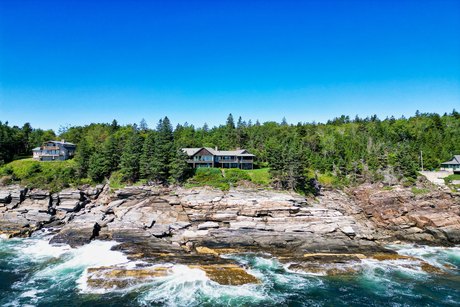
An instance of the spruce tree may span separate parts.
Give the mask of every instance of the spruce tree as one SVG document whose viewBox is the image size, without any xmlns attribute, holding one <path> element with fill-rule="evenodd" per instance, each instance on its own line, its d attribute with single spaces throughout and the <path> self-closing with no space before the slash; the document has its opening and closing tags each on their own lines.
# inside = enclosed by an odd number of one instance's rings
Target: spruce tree
<svg viewBox="0 0 460 307">
<path fill-rule="evenodd" d="M 92 154 L 92 150 L 89 145 L 85 138 L 83 138 L 80 142 L 77 148 L 75 158 L 77 166 L 77 175 L 81 178 L 83 178 L 87 176 L 87 174 L 89 166 L 89 161 Z"/>
<path fill-rule="evenodd" d="M 170 163 L 174 154 L 173 139 L 173 132 L 171 124 L 168 118 L 166 116 L 164 119 L 159 121 L 156 134 L 154 150 L 152 160 L 152 178 L 164 184 L 168 180 L 170 173 L 169 174 Z"/>
<path fill-rule="evenodd" d="M 124 147 L 123 152 L 121 157 L 120 168 L 123 180 L 131 182 L 134 182 L 138 180 L 140 175 L 140 158 L 142 150 L 142 139 L 137 130 L 134 128 Z"/>
<path fill-rule="evenodd" d="M 171 182 L 180 183 L 184 182 L 190 174 L 191 169 L 187 162 L 188 157 L 182 149 L 178 148 L 175 150 L 175 154 L 170 164 L 170 172 Z"/>
<path fill-rule="evenodd" d="M 153 164 L 153 160 L 155 148 L 155 132 L 151 131 L 147 134 L 147 135 L 144 141 L 141 158 L 140 159 L 140 174 L 142 178 L 149 179 L 153 179 L 154 173 Z"/>
<path fill-rule="evenodd" d="M 101 182 L 107 174 L 107 166 L 105 158 L 102 152 L 96 152 L 91 155 L 91 157 L 89 160 L 88 171 L 88 175 L 93 181 L 97 182 Z"/>
<path fill-rule="evenodd" d="M 112 135 L 107 138 L 107 139 L 104 144 L 103 153 L 104 160 L 105 166 L 105 175 L 108 176 L 114 171 L 118 169 L 118 168 L 120 157 L 118 146 L 118 142 L 116 138 Z"/>
</svg>

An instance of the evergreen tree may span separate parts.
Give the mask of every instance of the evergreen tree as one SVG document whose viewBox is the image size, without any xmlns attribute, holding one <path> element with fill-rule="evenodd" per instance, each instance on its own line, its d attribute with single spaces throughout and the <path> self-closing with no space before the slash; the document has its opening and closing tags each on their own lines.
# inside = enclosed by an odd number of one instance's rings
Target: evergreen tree
<svg viewBox="0 0 460 307">
<path fill-rule="evenodd" d="M 288 126 L 288 125 L 287 121 L 285 117 L 284 116 L 281 122 L 281 126 Z"/>
<path fill-rule="evenodd" d="M 117 139 L 112 135 L 110 135 L 107 139 L 104 144 L 103 153 L 103 157 L 105 161 L 105 175 L 108 176 L 114 171 L 118 169 L 118 168 L 120 157 Z"/>
<path fill-rule="evenodd" d="M 226 126 L 228 130 L 232 130 L 235 129 L 235 124 L 234 119 L 232 114 L 230 113 L 227 118 L 226 125 Z"/>
<path fill-rule="evenodd" d="M 140 130 L 145 132 L 146 131 L 148 130 L 148 126 L 146 121 L 143 117 L 141 121 L 140 120 L 139 128 Z"/>
<path fill-rule="evenodd" d="M 171 181 L 177 183 L 181 183 L 185 181 L 189 175 L 190 175 L 191 171 L 190 167 L 187 162 L 188 156 L 185 154 L 186 153 L 179 148 L 175 150 L 175 154 L 170 164 L 170 171 Z"/>
<path fill-rule="evenodd" d="M 230 113 L 227 119 L 226 124 L 225 135 L 223 139 L 224 140 L 219 140 L 221 141 L 224 148 L 230 149 L 234 149 L 237 145 L 238 143 L 236 129 L 233 117 L 234 116 Z"/>
<path fill-rule="evenodd" d="M 154 150 L 152 160 L 152 178 L 162 183 L 166 183 L 170 175 L 170 163 L 174 155 L 173 138 L 173 133 L 171 124 L 167 116 L 164 119 L 159 121 L 156 134 Z"/>
<path fill-rule="evenodd" d="M 107 174 L 107 164 L 104 155 L 100 152 L 96 152 L 91 155 L 91 156 L 89 160 L 88 169 L 88 175 L 93 181 L 97 182 L 101 182 Z"/>
<path fill-rule="evenodd" d="M 153 179 L 154 175 L 154 165 L 153 163 L 155 147 L 155 132 L 150 131 L 147 135 L 144 141 L 140 163 L 140 173 L 142 178 L 149 179 Z"/>
<path fill-rule="evenodd" d="M 77 174 L 80 178 L 84 178 L 88 175 L 89 162 L 93 151 L 86 140 L 86 138 L 83 138 L 77 146 L 75 158 L 77 166 Z"/>
<path fill-rule="evenodd" d="M 137 130 L 133 128 L 133 130 L 124 147 L 123 152 L 121 157 L 120 168 L 122 175 L 123 180 L 131 182 L 134 182 L 139 179 L 140 175 L 140 158 L 142 150 L 142 139 Z"/>
<path fill-rule="evenodd" d="M 119 126 L 117 120 L 114 119 L 111 124 L 110 129 L 112 133 L 116 132 L 119 128 Z"/>
</svg>

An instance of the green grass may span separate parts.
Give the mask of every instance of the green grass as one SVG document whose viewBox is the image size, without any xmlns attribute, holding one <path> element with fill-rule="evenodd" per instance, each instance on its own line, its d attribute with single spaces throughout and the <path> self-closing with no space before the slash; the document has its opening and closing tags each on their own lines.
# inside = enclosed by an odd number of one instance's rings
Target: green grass
<svg viewBox="0 0 460 307">
<path fill-rule="evenodd" d="M 417 195 L 421 195 L 429 193 L 430 191 L 429 189 L 413 187 L 412 188 L 411 190 L 413 194 Z"/>
<path fill-rule="evenodd" d="M 445 180 L 446 184 L 448 184 L 455 180 L 460 180 L 460 175 L 458 174 L 453 174 L 451 175 L 450 175 L 444 178 L 444 182 Z"/>
<path fill-rule="evenodd" d="M 452 182 L 456 180 L 460 180 L 460 175 L 458 174 L 453 174 L 444 178 L 444 180 L 447 186 L 448 186 L 454 191 L 460 188 L 460 184 L 453 184 Z"/>
<path fill-rule="evenodd" d="M 209 186 L 223 190 L 228 190 L 232 186 L 236 186 L 242 182 L 250 182 L 262 186 L 268 186 L 270 182 L 269 168 L 252 170 L 230 169 L 206 168 L 199 168 L 195 170 L 195 175 L 187 181 L 186 186 L 187 187 Z"/>
<path fill-rule="evenodd" d="M 31 187 L 47 189 L 53 191 L 57 191 L 66 187 L 80 183 L 76 175 L 76 164 L 74 160 L 59 161 L 41 162 L 29 158 L 27 159 L 15 160 L 5 165 L 0 168 L 0 177 L 5 176 L 11 177 L 12 181 Z"/>
<path fill-rule="evenodd" d="M 126 186 L 125 185 L 123 182 L 123 177 L 120 171 L 116 171 L 112 173 L 109 180 L 109 187 L 113 190 L 120 189 Z"/>
<path fill-rule="evenodd" d="M 271 177 L 269 172 L 269 168 L 260 168 L 262 169 L 245 170 L 245 171 L 249 176 L 251 181 L 256 184 L 264 186 L 269 186 L 271 181 Z"/>
</svg>

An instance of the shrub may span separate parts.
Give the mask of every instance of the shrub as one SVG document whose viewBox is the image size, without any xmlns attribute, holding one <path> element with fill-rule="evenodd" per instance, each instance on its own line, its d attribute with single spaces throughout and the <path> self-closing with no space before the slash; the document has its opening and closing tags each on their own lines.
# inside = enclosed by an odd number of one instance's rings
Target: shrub
<svg viewBox="0 0 460 307">
<path fill-rule="evenodd" d="M 404 187 L 410 187 L 415 185 L 416 181 L 416 179 L 411 177 L 407 177 L 409 178 L 405 178 L 402 184 L 403 184 Z"/>
<path fill-rule="evenodd" d="M 113 171 L 109 179 L 109 185 L 111 189 L 117 189 L 122 188 L 124 187 L 123 180 L 123 174 L 119 171 L 115 171 L 114 173 Z"/>
<path fill-rule="evenodd" d="M 39 173 L 42 172 L 42 168 L 38 161 L 37 163 L 33 163 L 27 167 L 25 175 L 26 178 L 30 178 L 34 176 L 34 175 Z"/>
<path fill-rule="evenodd" d="M 14 175 L 14 171 L 13 167 L 10 166 L 12 165 L 7 165 L 1 169 L 1 174 L 6 176 L 10 175 Z"/>
<path fill-rule="evenodd" d="M 227 169 L 224 171 L 225 177 L 229 183 L 236 183 L 244 180 L 249 181 L 252 179 L 251 178 L 247 172 L 243 170 L 239 169 Z"/>
</svg>

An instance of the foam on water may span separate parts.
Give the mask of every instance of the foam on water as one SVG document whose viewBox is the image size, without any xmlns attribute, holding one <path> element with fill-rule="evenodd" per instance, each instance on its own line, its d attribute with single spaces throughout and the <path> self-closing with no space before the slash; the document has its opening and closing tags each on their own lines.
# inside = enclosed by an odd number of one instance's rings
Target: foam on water
<svg viewBox="0 0 460 307">
<path fill-rule="evenodd" d="M 448 265 L 453 265 L 460 269 L 460 246 L 452 247 L 443 247 L 425 246 L 411 245 L 407 244 L 405 245 L 390 245 L 389 247 L 395 250 L 400 254 L 417 258 L 422 259 L 426 262 L 432 265 L 440 268 L 444 268 Z"/>
<path fill-rule="evenodd" d="M 183 265 L 173 265 L 168 276 L 156 278 L 151 284 L 147 292 L 138 299 L 141 304 L 148 304 L 155 303 L 164 304 L 168 306 L 193 306 L 205 303 L 218 302 L 225 305 L 254 304 L 268 299 L 265 293 L 260 291 L 261 285 L 225 286 L 212 281 L 206 276 L 205 272 L 199 269 L 193 269 Z"/>
<path fill-rule="evenodd" d="M 27 303 L 35 303 L 40 299 L 44 298 L 49 299 L 52 293 L 58 293 L 66 289 L 75 289 L 75 284 L 82 287 L 87 268 L 94 267 L 115 265 L 128 262 L 127 258 L 123 253 L 111 250 L 111 248 L 118 243 L 107 241 L 93 241 L 86 245 L 76 248 L 72 248 L 67 245 L 53 245 L 49 244 L 50 235 L 43 233 L 28 239 L 18 239 L 7 243 L 14 256 L 9 261 L 14 270 L 14 266 L 22 270 L 26 266 L 30 267 L 26 275 L 22 280 L 15 282 L 12 286 L 16 293 L 16 297 L 9 302 L 10 306 L 23 305 Z"/>
<path fill-rule="evenodd" d="M 249 284 L 238 286 L 221 285 L 209 279 L 204 271 L 179 264 L 157 264 L 169 268 L 169 275 L 147 279 L 141 284 L 137 284 L 125 289 L 92 289 L 87 286 L 87 269 L 91 267 L 104 267 L 113 266 L 130 269 L 140 264 L 147 268 L 145 263 L 129 261 L 123 253 L 111 250 L 117 242 L 101 241 L 94 241 L 82 247 L 72 248 L 67 245 L 49 245 L 50 234 L 43 232 L 26 239 L 18 239 L 0 240 L 1 270 L 18 273 L 21 277 L 8 287 L 8 297 L 2 299 L 0 294 L 0 305 L 10 306 L 45 305 L 58 305 L 62 301 L 71 302 L 81 299 L 100 304 L 111 298 L 120 305 L 217 306 L 251 306 L 294 305 L 298 306 L 313 305 L 321 306 L 328 305 L 369 305 L 369 301 L 387 305 L 431 305 L 454 304 L 460 301 L 460 288 L 458 284 L 460 273 L 460 247 L 449 248 L 408 245 L 395 245 L 390 247 L 402 255 L 411 256 L 418 259 L 400 259 L 380 261 L 369 259 L 345 265 L 355 266 L 357 273 L 347 277 L 314 276 L 286 270 L 287 266 L 268 254 L 234 254 L 222 256 L 235 261 L 260 280 L 260 284 Z M 441 277 L 421 270 L 422 260 L 442 269 L 447 273 Z"/>
</svg>

